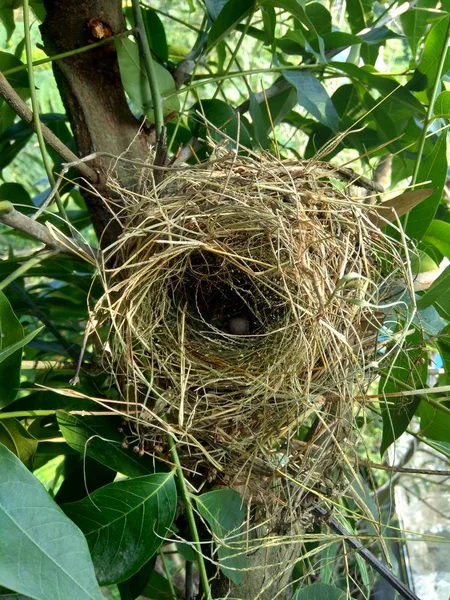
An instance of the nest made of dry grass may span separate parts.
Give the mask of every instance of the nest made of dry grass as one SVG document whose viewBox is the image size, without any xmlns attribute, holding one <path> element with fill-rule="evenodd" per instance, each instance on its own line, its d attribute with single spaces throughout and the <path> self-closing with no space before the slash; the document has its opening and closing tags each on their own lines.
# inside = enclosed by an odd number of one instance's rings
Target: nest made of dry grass
<svg viewBox="0 0 450 600">
<path fill-rule="evenodd" d="M 384 316 L 382 308 L 394 281 L 408 278 L 402 245 L 384 235 L 370 219 L 371 208 L 350 197 L 328 166 L 318 162 L 283 162 L 270 157 L 242 157 L 231 154 L 212 164 L 169 170 L 157 186 L 151 176 L 142 192 L 122 190 L 124 234 L 110 249 L 101 270 L 106 293 L 94 310 L 99 321 L 110 329 L 103 361 L 115 378 L 135 422 L 140 445 L 147 450 L 164 450 L 166 430 L 175 437 L 183 464 L 193 471 L 219 477 L 228 484 L 261 485 L 261 476 L 289 470 L 311 486 L 323 481 L 343 463 L 346 443 L 351 440 L 353 397 L 366 383 L 369 364 L 375 360 L 377 339 Z M 242 334 L 234 333 L 235 318 L 248 327 Z"/>
</svg>

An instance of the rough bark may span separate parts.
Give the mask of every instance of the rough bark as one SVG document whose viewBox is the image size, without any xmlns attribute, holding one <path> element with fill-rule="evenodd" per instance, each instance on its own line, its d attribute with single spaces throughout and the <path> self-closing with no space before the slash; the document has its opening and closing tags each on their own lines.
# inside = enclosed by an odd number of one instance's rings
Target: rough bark
<svg viewBox="0 0 450 600">
<path fill-rule="evenodd" d="M 54 63 L 54 71 L 58 86 L 74 135 L 80 157 L 95 152 L 108 152 L 118 156 L 128 150 L 128 158 L 142 160 L 147 157 L 152 136 L 148 129 L 140 130 L 140 123 L 130 111 L 121 82 L 114 42 Z M 82 47 L 98 40 L 92 23 L 100 22 L 110 34 L 114 35 L 124 31 L 125 27 L 121 0 L 44 0 L 47 16 L 41 27 L 45 50 L 50 56 Z M 120 230 L 118 221 L 111 221 L 112 214 L 100 197 L 88 194 L 86 200 L 95 230 L 104 245 L 111 243 Z M 99 157 L 92 166 L 105 173 L 112 159 Z M 108 191 L 100 184 L 97 189 L 103 197 L 108 196 Z M 126 172 L 128 186 L 130 174 L 129 166 Z"/>
<path fill-rule="evenodd" d="M 272 546 L 269 539 L 262 541 L 262 547 L 257 550 L 246 555 L 246 570 L 240 584 L 236 585 L 221 573 L 217 573 L 217 578 L 213 580 L 212 587 L 213 597 L 217 599 L 238 600 L 273 600 L 291 597 L 292 591 L 290 583 L 294 565 L 300 554 L 301 542 L 291 542 Z M 257 531 L 258 537 L 264 537 L 265 532 Z M 299 535 L 299 530 L 295 533 Z"/>
</svg>

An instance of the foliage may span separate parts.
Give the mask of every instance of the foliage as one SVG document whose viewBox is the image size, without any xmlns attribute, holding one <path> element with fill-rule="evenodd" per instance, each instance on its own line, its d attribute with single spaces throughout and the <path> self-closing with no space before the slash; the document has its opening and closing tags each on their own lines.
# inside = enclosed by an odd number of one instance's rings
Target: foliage
<svg viewBox="0 0 450 600">
<path fill-rule="evenodd" d="M 377 442 L 374 452 L 384 453 L 404 431 L 411 431 L 450 458 L 450 292 L 450 217 L 448 191 L 447 131 L 450 115 L 449 0 L 419 0 L 401 12 L 385 2 L 347 0 L 344 15 L 341 2 L 293 0 L 206 0 L 164 10 L 162 1 L 143 7 L 143 16 L 166 124 L 169 156 L 177 155 L 192 164 L 209 156 L 208 138 L 234 146 L 271 153 L 280 158 L 318 158 L 353 167 L 357 173 L 376 177 L 387 154 L 392 160 L 388 190 L 408 187 L 433 188 L 433 193 L 401 220 L 414 260 L 410 266 L 418 280 L 441 268 L 427 289 L 417 289 L 415 318 L 409 322 L 403 351 L 394 356 L 391 368 L 378 371 L 377 403 L 367 403 L 365 421 Z M 0 585 L 31 598 L 102 598 L 101 585 L 107 585 L 124 599 L 178 597 L 166 543 L 187 537 L 190 544 L 178 547 L 189 568 L 200 556 L 194 533 L 178 531 L 176 474 L 166 466 L 177 458 L 164 455 L 161 463 L 149 455 L 143 456 L 118 415 L 104 414 L 117 395 L 113 380 L 96 366 L 97 347 L 92 339 L 84 349 L 84 333 L 91 328 L 88 301 L 95 303 L 103 292 L 90 264 L 50 251 L 38 252 L 42 245 L 24 233 L 1 224 L 4 251 L 0 263 Z M 31 26 L 33 56 L 25 51 L 23 11 L 40 23 L 45 17 L 44 2 L 0 1 L 1 41 L 0 70 L 25 102 L 35 93 L 25 59 L 32 60 L 42 121 L 68 148 L 75 148 L 74 132 L 60 102 L 48 57 L 36 45 L 41 43 L 39 27 Z M 47 198 L 50 186 L 32 128 L 1 98 L 0 103 L 0 216 L 7 200 L 22 214 L 32 216 Z M 324 542 L 306 541 L 294 571 L 295 599 L 346 597 L 347 588 L 354 598 L 368 597 L 373 580 L 363 560 L 355 554 L 345 563 L 350 575 L 346 583 L 342 567 L 344 551 L 323 525 Z M 246 506 L 233 489 L 196 492 L 191 488 L 181 497 L 195 508 L 197 524 L 215 540 L 218 566 L 234 583 L 239 583 L 244 563 L 231 544 L 240 534 Z M 122 82 L 133 113 L 154 122 L 156 110 L 144 57 L 133 37 L 114 36 Z M 375 505 L 377 474 L 362 470 L 356 502 L 343 497 L 337 509 L 350 533 L 364 532 L 378 542 L 374 552 L 387 551 L 375 523 L 391 518 Z M 98 244 L 76 174 L 71 170 L 59 191 L 70 225 L 87 242 Z M 406 327 L 388 312 L 379 352 L 396 352 L 391 340 Z M 60 456 L 60 466 L 49 476 L 62 484 L 48 493 L 34 474 Z M 427 388 L 431 353 L 442 357 L 443 368 L 437 392 Z M 54 203 L 37 220 L 65 229 Z M 85 364 L 78 387 L 67 389 L 83 347 Z M 49 150 L 55 173 L 61 171 L 61 157 Z M 132 11 L 123 3 L 128 28 L 134 27 Z M 91 53 L 93 43 L 75 51 Z M 306 431 L 298 430 L 299 443 L 305 441 Z M 400 237 L 399 228 L 389 228 L 390 235 Z M 312 558 L 319 561 L 319 569 L 310 568 Z M 330 560 L 340 567 L 331 571 Z"/>
</svg>

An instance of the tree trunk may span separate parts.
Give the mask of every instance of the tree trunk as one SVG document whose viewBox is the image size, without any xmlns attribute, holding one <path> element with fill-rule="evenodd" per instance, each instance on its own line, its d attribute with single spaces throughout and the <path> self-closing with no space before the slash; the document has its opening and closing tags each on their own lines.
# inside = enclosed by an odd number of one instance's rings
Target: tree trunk
<svg viewBox="0 0 450 600">
<path fill-rule="evenodd" d="M 80 157 L 86 156 L 94 152 L 100 153 L 105 152 L 117 156 L 127 151 L 127 158 L 145 161 L 152 138 L 148 126 L 145 130 L 129 109 L 120 77 L 115 46 L 113 41 L 102 46 L 54 63 L 54 72 L 58 87 L 71 124 Z M 47 15 L 41 27 L 45 50 L 49 56 L 77 49 L 99 40 L 97 36 L 103 31 L 116 35 L 124 31 L 125 25 L 121 0 L 43 0 Z M 96 233 L 104 246 L 113 241 L 120 231 L 120 227 L 104 199 L 112 194 L 101 183 L 96 187 L 102 198 L 92 194 L 84 195 Z M 111 162 L 111 157 L 99 156 L 91 165 L 102 173 L 106 172 Z M 123 185 L 131 185 L 129 164 L 126 168 L 117 163 L 119 179 L 123 179 Z M 99 22 L 103 25 L 98 34 L 94 24 Z"/>
</svg>

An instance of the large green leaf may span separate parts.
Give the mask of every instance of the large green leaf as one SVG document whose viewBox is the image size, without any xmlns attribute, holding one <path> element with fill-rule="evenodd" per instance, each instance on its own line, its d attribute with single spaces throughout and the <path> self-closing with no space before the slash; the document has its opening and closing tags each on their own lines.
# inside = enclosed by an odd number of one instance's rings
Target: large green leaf
<svg viewBox="0 0 450 600">
<path fill-rule="evenodd" d="M 172 524 L 175 515 L 177 498 L 173 472 L 169 473 L 160 473 L 112 483 L 97 490 L 88 497 L 78 502 L 63 505 L 64 511 L 80 528 L 84 533 L 89 545 L 98 581 L 103 585 L 116 583 L 127 579 L 139 571 L 142 567 L 160 547 Z"/>
<path fill-rule="evenodd" d="M 430 18 L 433 13 L 426 9 L 433 8 L 437 5 L 437 0 L 420 0 L 412 6 L 407 11 L 403 12 L 400 18 L 404 33 L 408 41 L 413 57 L 416 58 L 418 52 L 419 44 L 425 33 L 429 24 Z"/>
<path fill-rule="evenodd" d="M 443 442 L 450 443 L 450 416 L 447 412 L 440 410 L 435 406 L 430 404 L 425 401 L 422 401 L 419 407 L 418 414 L 420 418 L 420 429 L 419 434 L 430 439 Z"/>
<path fill-rule="evenodd" d="M 247 16 L 253 8 L 255 4 L 254 0 L 228 0 L 218 15 L 209 32 L 207 44 L 209 49 L 225 38 L 236 26 L 239 22 Z"/>
<path fill-rule="evenodd" d="M 351 63 L 333 62 L 332 66 L 345 73 L 355 81 L 368 85 L 382 93 L 385 99 L 382 104 L 385 111 L 389 114 L 391 118 L 411 120 L 413 114 L 424 115 L 424 108 L 409 90 L 402 86 L 395 80 L 371 69 L 365 68 L 361 68 Z"/>
<path fill-rule="evenodd" d="M 140 457 L 129 448 L 124 448 L 122 444 L 124 437 L 119 431 L 120 419 L 111 418 L 85 417 L 61 412 L 57 415 L 59 426 L 65 439 L 70 446 L 82 454 L 89 456 L 113 470 L 124 474 L 130 477 L 137 477 L 155 472 L 153 459 L 147 456 Z"/>
<path fill-rule="evenodd" d="M 443 132 L 438 138 L 430 154 L 423 156 L 418 174 L 417 183 L 424 182 L 429 182 L 425 186 L 435 188 L 433 193 L 410 212 L 405 221 L 405 230 L 408 236 L 420 241 L 423 236 L 426 232 L 435 216 L 437 208 L 440 202 L 447 175 L 447 143 L 446 141 L 447 133 Z"/>
<path fill-rule="evenodd" d="M 286 70 L 282 72 L 285 79 L 295 87 L 297 91 L 297 97 L 298 103 L 302 106 L 314 117 L 321 123 L 329 127 L 332 131 L 337 132 L 339 125 L 339 118 L 336 110 L 326 90 L 320 81 L 312 74 L 306 71 Z"/>
<path fill-rule="evenodd" d="M 440 220 L 434 219 L 428 228 L 422 240 L 425 244 L 430 244 L 439 250 L 442 255 L 450 258 L 450 223 Z"/>
<path fill-rule="evenodd" d="M 64 513 L 51 498 L 42 485 L 27 469 L 13 453 L 0 443 L 1 480 L 0 485 L 0 584 L 10 589 L 37 600 L 102 600 L 103 596 L 97 584 L 86 541 L 80 530 Z"/>
<path fill-rule="evenodd" d="M 17 348 L 6 357 L 6 353 L 13 345 L 21 342 L 24 337 L 23 328 L 13 311 L 11 306 L 8 300 L 4 294 L 0 291 L 0 356 L 3 352 L 3 360 L 0 359 L 0 409 L 13 401 L 20 385 L 21 347 Z"/>
<path fill-rule="evenodd" d="M 153 119 L 153 101 L 146 72 L 140 52 L 137 43 L 127 38 L 115 39 L 121 77 L 124 88 L 134 104 L 141 113 Z M 165 96 L 175 91 L 175 83 L 172 76 L 167 69 L 155 61 L 153 61 L 153 65 L 158 83 L 159 91 L 163 104 L 163 108 L 165 115 L 179 109 L 179 102 L 176 96 L 168 101 L 164 100 Z"/>
<path fill-rule="evenodd" d="M 426 87 L 430 88 L 434 85 L 437 75 L 439 67 L 439 57 L 443 52 L 447 52 L 449 27 L 450 19 L 450 13 L 433 25 L 426 38 L 424 48 L 415 74 L 415 78 L 424 78 L 426 82 Z M 444 65 L 443 75 L 446 73 L 447 67 Z"/>
<path fill-rule="evenodd" d="M 450 91 L 445 91 L 441 92 L 437 97 L 434 107 L 434 116 L 438 118 L 446 118 L 446 119 L 450 118 Z"/>
<path fill-rule="evenodd" d="M 0 71 L 4 72 L 14 68 L 24 66 L 22 62 L 18 58 L 12 54 L 2 51 L 0 51 Z M 25 89 L 29 87 L 28 75 L 26 70 L 22 70 L 6 76 L 12 87 Z"/>
<path fill-rule="evenodd" d="M 234 108 L 224 101 L 217 99 L 207 99 L 195 104 L 191 109 L 190 126 L 194 136 L 205 139 L 207 134 L 214 139 L 220 142 L 223 142 L 223 136 L 216 129 L 224 132 L 227 136 L 233 140 L 237 140 L 239 134 L 239 143 L 246 148 L 251 148 L 251 138 L 243 120 L 236 112 Z M 211 127 L 210 122 L 216 128 Z M 231 142 L 234 147 L 236 145 Z"/>
<path fill-rule="evenodd" d="M 0 442 L 4 445 L 12 452 L 29 468 L 31 468 L 36 450 L 39 442 L 29 433 L 17 419 L 12 418 L 10 419 L 4 419 L 0 420 Z"/>
<path fill-rule="evenodd" d="M 439 276 L 433 283 L 429 289 L 425 293 L 417 302 L 417 307 L 421 310 L 426 308 L 430 306 L 440 299 L 442 296 L 449 295 L 450 291 L 450 264 Z"/>
<path fill-rule="evenodd" d="M 243 570 L 248 565 L 241 547 L 244 543 L 243 533 L 241 529 L 246 513 L 246 508 L 241 497 L 234 489 L 220 489 L 197 496 L 196 500 L 198 511 L 207 522 L 216 538 L 220 567 L 224 574 L 236 584 L 241 583 L 243 576 Z"/>
<path fill-rule="evenodd" d="M 407 337 L 405 348 L 397 357 L 388 373 L 383 373 L 379 383 L 379 393 L 384 394 L 394 394 L 408 389 L 423 388 L 426 384 L 428 368 L 428 351 L 421 346 L 421 333 L 415 331 Z M 388 447 L 406 430 L 420 403 L 420 396 L 389 396 L 380 402 L 383 425 L 382 439 L 380 451 L 381 457 Z"/>
</svg>

